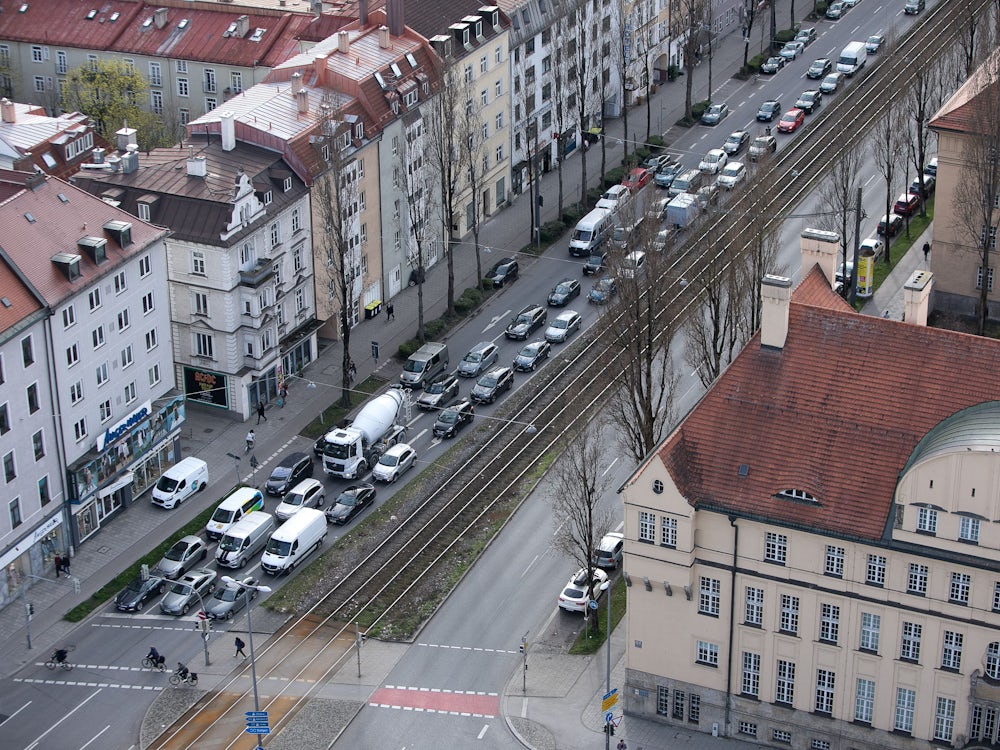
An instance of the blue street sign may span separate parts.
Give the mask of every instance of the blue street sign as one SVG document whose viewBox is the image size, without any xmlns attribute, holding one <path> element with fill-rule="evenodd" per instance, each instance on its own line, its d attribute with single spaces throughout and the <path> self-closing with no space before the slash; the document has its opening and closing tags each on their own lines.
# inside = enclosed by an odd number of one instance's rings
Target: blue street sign
<svg viewBox="0 0 1000 750">
<path fill-rule="evenodd" d="M 246 722 L 248 725 L 259 724 L 268 724 L 268 717 L 265 715 L 263 716 L 246 717 Z"/>
<path fill-rule="evenodd" d="M 244 714 L 248 718 L 267 718 L 267 711 L 248 711 Z"/>
<path fill-rule="evenodd" d="M 597 601 L 595 600 L 590 600 L 588 605 L 591 610 L 597 610 L 599 605 Z"/>
<path fill-rule="evenodd" d="M 614 715 L 612 711 L 608 711 L 605 715 L 605 723 L 608 724 L 612 723 L 613 719 L 614 719 Z"/>
<path fill-rule="evenodd" d="M 245 731 L 248 734 L 265 735 L 270 733 L 270 728 L 266 726 L 259 727 L 247 727 Z"/>
<path fill-rule="evenodd" d="M 618 688 L 612 688 L 610 691 L 603 696 L 603 700 L 606 700 L 610 698 L 618 692 Z"/>
</svg>

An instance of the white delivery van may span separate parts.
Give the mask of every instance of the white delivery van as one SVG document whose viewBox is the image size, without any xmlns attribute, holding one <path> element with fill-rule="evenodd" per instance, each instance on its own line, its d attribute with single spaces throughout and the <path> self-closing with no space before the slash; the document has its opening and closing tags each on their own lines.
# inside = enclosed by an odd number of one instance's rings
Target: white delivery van
<svg viewBox="0 0 1000 750">
<path fill-rule="evenodd" d="M 855 41 L 848 44 L 843 50 L 837 61 L 837 71 L 850 77 L 863 68 L 866 62 L 868 53 L 864 42 Z"/>
<path fill-rule="evenodd" d="M 264 501 L 262 493 L 254 487 L 240 487 L 235 490 L 221 502 L 206 525 L 206 533 L 209 539 L 218 540 L 233 525 L 250 512 L 264 510 Z"/>
<path fill-rule="evenodd" d="M 158 480 L 152 491 L 152 504 L 171 509 L 180 504 L 188 497 L 205 488 L 208 482 L 208 466 L 206 462 L 194 457 L 187 457 L 165 471 Z"/>
<path fill-rule="evenodd" d="M 276 526 L 274 517 L 263 511 L 252 511 L 228 529 L 221 538 L 215 555 L 218 565 L 230 568 L 244 568 L 250 560 L 265 547 Z"/>
<path fill-rule="evenodd" d="M 606 208 L 595 208 L 579 221 L 574 230 L 569 243 L 569 253 L 576 257 L 589 257 L 593 251 L 601 246 L 613 230 L 614 226 L 613 212 Z"/>
<path fill-rule="evenodd" d="M 327 523 L 325 514 L 321 511 L 311 508 L 301 509 L 273 533 L 268 542 L 261 560 L 261 569 L 273 575 L 290 572 L 301 562 L 313 552 L 318 550 L 327 532 Z"/>
</svg>

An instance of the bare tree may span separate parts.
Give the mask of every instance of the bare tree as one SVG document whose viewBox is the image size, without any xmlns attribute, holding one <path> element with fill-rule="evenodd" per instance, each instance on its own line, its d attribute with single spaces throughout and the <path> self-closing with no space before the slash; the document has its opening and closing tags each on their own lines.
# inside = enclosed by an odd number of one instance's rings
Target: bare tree
<svg viewBox="0 0 1000 750">
<path fill-rule="evenodd" d="M 621 86 L 620 92 L 621 100 L 621 113 L 623 120 L 623 134 L 624 150 L 623 163 L 627 163 L 630 152 L 634 147 L 629 130 L 629 115 L 628 100 L 630 91 L 634 90 L 635 85 L 632 70 L 634 62 L 632 49 L 637 35 L 632 5 L 626 0 L 615 0 L 616 6 L 613 14 L 617 27 L 611 49 L 611 60 L 617 72 Z"/>
<path fill-rule="evenodd" d="M 440 214 L 434 200 L 435 192 L 433 182 L 436 176 L 434 168 L 425 166 L 423 160 L 426 145 L 422 119 L 418 116 L 415 122 L 404 121 L 403 163 L 405 170 L 405 179 L 407 210 L 406 217 L 408 221 L 401 234 L 405 238 L 406 246 L 405 250 L 409 265 L 417 270 L 417 337 L 421 344 L 425 343 L 424 320 L 424 271 L 429 256 L 428 244 L 434 241 L 438 233 L 434 231 L 433 217 Z M 445 241 L 445 246 L 450 248 L 450 243 Z"/>
<path fill-rule="evenodd" d="M 853 256 L 853 249 L 856 245 L 858 238 L 851 239 L 855 224 L 856 197 L 859 181 L 861 162 L 861 152 L 857 149 L 845 149 L 832 165 L 820 187 L 820 204 L 823 210 L 817 222 L 821 228 L 838 233 L 840 237 L 842 258 L 841 262 L 842 272 L 846 281 L 848 275 L 846 265 Z"/>
<path fill-rule="evenodd" d="M 682 47 L 684 59 L 683 64 L 686 72 L 685 91 L 685 118 L 689 120 L 693 119 L 693 73 L 700 55 L 699 48 L 702 29 L 705 17 L 705 6 L 711 0 L 679 0 L 677 11 L 686 29 L 684 42 Z"/>
<path fill-rule="evenodd" d="M 912 165 L 915 168 L 922 198 L 920 210 L 922 216 L 926 216 L 926 203 L 923 199 L 926 195 L 924 172 L 931 134 L 928 124 L 931 118 L 943 103 L 945 90 L 941 67 L 937 62 L 923 61 L 915 64 L 912 82 L 904 94 L 903 104 L 910 123 L 910 131 L 913 136 L 908 145 L 908 151 Z"/>
<path fill-rule="evenodd" d="M 960 30 L 958 37 L 958 45 L 960 49 L 964 66 L 964 77 L 969 78 L 977 68 L 982 57 L 990 49 L 984 49 L 981 38 L 984 31 L 989 32 L 988 26 L 984 22 L 987 18 L 971 3 L 967 3 L 951 11 L 955 16 L 955 24 Z"/>
<path fill-rule="evenodd" d="M 465 166 L 465 176 L 469 191 L 469 199 L 471 203 L 471 211 L 465 211 L 471 220 L 471 225 L 474 241 L 476 261 L 476 276 L 481 286 L 483 274 L 481 260 L 480 230 L 483 207 L 479 203 L 489 168 L 488 160 L 490 156 L 487 152 L 487 143 L 481 111 L 474 103 L 472 87 L 466 84 L 465 90 L 469 93 L 466 105 L 457 120 L 457 136 L 459 149 L 463 154 L 462 160 Z"/>
<path fill-rule="evenodd" d="M 754 0 L 748 0 L 744 5 L 744 28 L 743 39 L 744 45 L 743 68 L 748 66 L 750 38 L 756 21 L 758 20 L 758 3 Z"/>
<path fill-rule="evenodd" d="M 597 46 L 600 42 L 600 38 L 592 33 L 587 21 L 586 0 L 568 0 L 567 9 L 572 9 L 571 28 L 575 33 L 575 40 L 568 45 L 569 65 L 566 84 L 573 89 L 576 99 L 571 107 L 578 117 L 577 124 L 582 139 L 581 166 L 581 185 L 580 204 L 585 207 L 588 187 L 587 172 L 587 157 L 589 148 L 586 140 L 591 123 L 591 113 L 598 91 L 598 83 L 594 75 L 595 70 L 599 76 L 603 67 L 599 65 L 591 66 L 591 59 L 597 60 Z"/>
<path fill-rule="evenodd" d="M 899 102 L 893 94 L 883 103 L 881 111 L 873 126 L 869 142 L 869 151 L 885 183 L 885 215 L 889 216 L 892 212 L 894 189 L 901 155 L 905 153 L 906 141 L 904 134 L 906 125 Z M 884 259 L 887 264 L 891 264 L 891 238 L 887 235 L 885 245 Z"/>
<path fill-rule="evenodd" d="M 570 45 L 575 47 L 576 43 L 574 18 L 576 11 L 571 2 L 564 5 L 555 5 L 556 17 L 550 29 L 552 42 L 552 90 L 554 138 L 556 150 L 555 156 L 558 186 L 557 217 L 561 219 L 564 210 L 563 139 L 564 131 L 575 126 L 577 115 L 575 110 L 577 101 L 570 76 L 576 74 L 574 69 L 575 49 L 571 49 Z"/>
</svg>

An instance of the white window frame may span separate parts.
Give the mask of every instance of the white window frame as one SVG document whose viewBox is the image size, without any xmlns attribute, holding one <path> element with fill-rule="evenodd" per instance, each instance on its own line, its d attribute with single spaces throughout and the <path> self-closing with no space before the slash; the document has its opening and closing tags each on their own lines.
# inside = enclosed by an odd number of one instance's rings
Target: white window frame
<svg viewBox="0 0 1000 750">
<path fill-rule="evenodd" d="M 760 672 L 761 658 L 760 654 L 751 652 L 743 652 L 741 692 L 743 695 L 750 696 L 755 698 L 759 697 L 760 685 Z"/>
<path fill-rule="evenodd" d="M 938 514 L 935 509 L 924 507 L 918 507 L 917 520 L 917 531 L 923 533 L 932 534 L 936 534 L 937 526 Z"/>
<path fill-rule="evenodd" d="M 920 645 L 922 634 L 922 625 L 918 623 L 908 622 L 904 621 L 901 626 L 900 649 L 900 659 L 915 662 L 919 662 L 920 654 Z"/>
<path fill-rule="evenodd" d="M 874 713 L 875 689 L 875 681 L 865 678 L 858 677 L 856 681 L 855 706 L 854 719 L 857 721 L 872 724 Z"/>
<path fill-rule="evenodd" d="M 764 589 L 750 586 L 747 586 L 745 590 L 745 616 L 744 624 L 748 625 L 763 626 Z"/>
<path fill-rule="evenodd" d="M 794 701 L 795 666 L 794 662 L 779 659 L 777 661 L 775 691 L 775 701 L 781 703 L 792 705 Z"/>
<path fill-rule="evenodd" d="M 656 517 L 654 513 L 646 511 L 639 511 L 639 530 L 638 537 L 639 541 L 650 542 L 655 542 L 655 536 L 656 526 L 655 521 Z"/>
<path fill-rule="evenodd" d="M 779 534 L 772 532 L 766 532 L 765 537 L 764 561 L 784 565 L 787 560 L 787 536 L 783 534 Z"/>
<path fill-rule="evenodd" d="M 952 572 L 951 575 L 949 597 L 949 602 L 959 604 L 968 605 L 970 599 L 971 589 L 971 575 L 958 572 Z"/>
<path fill-rule="evenodd" d="M 824 669 L 817 669 L 815 704 L 815 712 L 830 715 L 833 713 L 836 676 L 833 671 Z"/>
<path fill-rule="evenodd" d="M 663 516 L 660 519 L 660 545 L 666 547 L 673 548 L 677 548 L 677 535 L 678 529 L 677 520 L 674 518 Z"/>
<path fill-rule="evenodd" d="M 720 612 L 721 604 L 721 580 L 712 578 L 705 576 L 700 576 L 698 613 L 718 617 Z"/>
<path fill-rule="evenodd" d="M 842 578 L 844 569 L 845 557 L 845 548 L 833 545 L 827 545 L 826 550 L 825 567 L 824 571 L 826 575 Z"/>
<path fill-rule="evenodd" d="M 894 717 L 894 730 L 906 732 L 912 732 L 916 701 L 916 691 L 897 686 L 896 703 Z"/>
<path fill-rule="evenodd" d="M 880 586 L 884 586 L 886 578 L 886 573 L 887 559 L 884 555 L 870 554 L 867 555 L 866 573 L 866 583 L 870 585 Z"/>
<path fill-rule="evenodd" d="M 794 635 L 798 635 L 799 613 L 799 597 L 789 594 L 781 594 L 780 599 L 780 613 L 779 632 Z"/>
<path fill-rule="evenodd" d="M 948 669 L 960 671 L 961 665 L 964 638 L 963 634 L 958 632 L 945 630 L 943 634 L 943 638 L 941 664 L 942 669 Z"/>
<path fill-rule="evenodd" d="M 928 582 L 929 572 L 928 566 L 918 563 L 909 563 L 907 583 L 907 593 L 921 596 L 926 595 Z"/>
<path fill-rule="evenodd" d="M 980 519 L 967 516 L 961 516 L 960 521 L 959 540 L 964 542 L 979 543 L 980 527 L 981 523 Z"/>
</svg>

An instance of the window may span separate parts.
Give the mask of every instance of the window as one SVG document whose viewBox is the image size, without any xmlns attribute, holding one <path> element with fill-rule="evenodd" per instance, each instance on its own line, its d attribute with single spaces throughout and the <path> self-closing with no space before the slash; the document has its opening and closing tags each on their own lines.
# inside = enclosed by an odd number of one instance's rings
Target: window
<svg viewBox="0 0 1000 750">
<path fill-rule="evenodd" d="M 910 563 L 909 568 L 907 587 L 907 592 L 913 594 L 924 596 L 926 594 L 929 569 L 926 565 Z"/>
<path fill-rule="evenodd" d="M 158 62 L 149 62 L 149 83 L 153 86 L 162 86 L 162 77 L 161 64 Z"/>
<path fill-rule="evenodd" d="M 855 715 L 854 717 L 856 721 L 871 723 L 873 719 L 875 692 L 875 681 L 863 678 L 858 678 L 856 682 Z"/>
<path fill-rule="evenodd" d="M 42 46 L 34 45 L 31 48 L 31 54 L 32 62 L 36 63 L 40 63 L 44 61 L 43 50 Z"/>
<path fill-rule="evenodd" d="M 959 539 L 962 541 L 978 543 L 980 530 L 980 519 L 962 516 L 960 520 L 960 524 Z"/>
<path fill-rule="evenodd" d="M 831 643 L 836 644 L 838 640 L 839 632 L 839 606 L 823 603 L 821 607 L 820 640 Z"/>
<path fill-rule="evenodd" d="M 205 357 L 210 359 L 214 358 L 214 350 L 213 339 L 211 335 L 203 333 L 195 333 L 195 352 L 197 356 Z"/>
<path fill-rule="evenodd" d="M 132 345 L 130 344 L 122 349 L 120 358 L 122 369 L 126 369 L 133 364 L 133 356 Z"/>
<path fill-rule="evenodd" d="M 18 497 L 9 502 L 8 509 L 9 507 L 9 515 L 11 528 L 15 528 L 21 525 L 22 521 L 20 505 L 20 501 Z"/>
<path fill-rule="evenodd" d="M 784 565 L 787 557 L 787 535 L 768 532 L 765 536 L 765 547 L 764 560 Z"/>
<path fill-rule="evenodd" d="M 676 548 L 677 544 L 677 522 L 675 518 L 661 517 L 661 525 L 660 544 L 663 546 Z"/>
<path fill-rule="evenodd" d="M 845 553 L 845 549 L 842 547 L 828 545 L 826 548 L 825 571 L 826 575 L 834 576 L 839 578 L 843 577 Z"/>
<path fill-rule="evenodd" d="M 917 531 L 932 534 L 936 534 L 937 524 L 937 511 L 933 509 L 924 507 L 918 508 Z"/>
<path fill-rule="evenodd" d="M 208 295 L 205 293 L 197 292 L 193 294 L 193 314 L 197 316 L 208 316 Z"/>
<path fill-rule="evenodd" d="M 760 673 L 760 667 L 761 659 L 760 654 L 749 652 L 743 652 L 742 683 L 741 691 L 744 696 L 759 697 Z"/>
<path fill-rule="evenodd" d="M 239 72 L 231 72 L 231 89 L 232 93 L 240 93 L 243 91 L 242 80 L 242 74 Z"/>
<path fill-rule="evenodd" d="M 154 365 L 148 369 L 148 377 L 149 385 L 153 386 L 157 385 L 160 381 L 160 372 L 158 363 Z"/>
<path fill-rule="evenodd" d="M 292 231 L 295 232 L 299 231 L 301 228 L 301 223 L 300 212 L 298 208 L 292 209 L 291 220 Z"/>
<path fill-rule="evenodd" d="M 270 243 L 272 248 L 280 244 L 280 226 L 278 222 L 273 222 L 270 227 Z"/>
<path fill-rule="evenodd" d="M 900 659 L 916 662 L 919 661 L 922 626 L 916 623 L 903 622 L 902 627 L 900 654 Z"/>
<path fill-rule="evenodd" d="M 120 294 L 127 290 L 127 281 L 125 271 L 121 271 L 115 275 L 113 280 L 115 293 Z"/>
<path fill-rule="evenodd" d="M 503 93 L 503 84 L 502 80 L 498 80 L 495 82 L 494 93 L 495 98 L 500 98 Z"/>
<path fill-rule="evenodd" d="M 56 72 L 60 75 L 64 75 L 67 73 L 68 69 L 67 55 L 65 51 L 59 50 L 56 54 L 57 57 L 56 62 Z"/>
<path fill-rule="evenodd" d="M 24 368 L 31 366 L 34 362 L 33 345 L 32 336 L 28 336 L 21 340 L 22 358 Z"/>
<path fill-rule="evenodd" d="M 745 624 L 750 625 L 762 626 L 764 593 L 763 588 L 746 587 L 745 612 Z"/>
<path fill-rule="evenodd" d="M 987 272 L 987 279 L 988 291 L 992 292 L 993 288 L 994 268 L 989 268 Z M 976 277 L 976 289 L 982 289 L 982 282 L 983 270 L 981 266 L 977 268 Z M 995 235 L 995 229 L 990 233 Z"/>
<path fill-rule="evenodd" d="M 79 360 L 79 353 L 78 344 L 75 343 L 66 349 L 67 366 L 70 367 L 74 366 Z"/>
<path fill-rule="evenodd" d="M 78 381 L 70 386 L 70 396 L 71 404 L 76 404 L 83 398 L 82 385 L 82 381 Z"/>
<path fill-rule="evenodd" d="M 495 47 L 495 63 L 498 64 L 502 63 L 503 59 L 503 52 L 501 47 Z"/>
<path fill-rule="evenodd" d="M 47 505 L 51 500 L 48 484 L 48 476 L 46 475 L 40 478 L 37 483 L 40 504 L 43 506 Z"/>
<path fill-rule="evenodd" d="M 27 387 L 26 392 L 27 405 L 29 414 L 33 414 L 40 409 L 39 392 L 37 383 L 33 383 Z"/>
<path fill-rule="evenodd" d="M 145 340 L 147 352 L 152 350 L 157 347 L 157 341 L 156 328 L 149 330 L 145 335 Z"/>
<path fill-rule="evenodd" d="M 150 91 L 150 107 L 153 114 L 162 115 L 163 113 L 163 96 L 162 91 L 154 89 Z"/>
<path fill-rule="evenodd" d="M 699 601 L 699 613 L 718 617 L 720 611 L 721 595 L 721 580 L 700 576 Z"/>
<path fill-rule="evenodd" d="M 504 116 L 502 111 L 496 114 L 495 121 L 495 130 L 499 131 L 499 130 L 503 129 L 504 125 Z"/>
<path fill-rule="evenodd" d="M 88 295 L 89 308 L 92 312 L 101 307 L 101 293 L 99 288 L 94 288 Z"/>
<path fill-rule="evenodd" d="M 702 641 L 697 641 L 697 663 L 714 667 L 718 667 L 718 645 Z"/>
<path fill-rule="evenodd" d="M 777 661 L 775 701 L 781 703 L 792 704 L 794 697 L 794 688 L 795 666 L 793 662 L 782 660 Z"/>
<path fill-rule="evenodd" d="M 5 403 L 0 406 L 0 435 L 5 434 L 10 431 L 11 427 L 8 408 L 8 405 Z"/>
<path fill-rule="evenodd" d="M 738 725 L 738 732 L 739 734 L 755 738 L 757 737 L 757 724 L 750 722 L 741 720 Z"/>
<path fill-rule="evenodd" d="M 950 596 L 949 598 L 952 603 L 957 603 L 967 605 L 969 600 L 971 585 L 971 576 L 967 574 L 957 573 L 951 573 Z"/>
<path fill-rule="evenodd" d="M 205 265 L 205 255 L 203 251 L 196 251 L 198 250 L 192 252 L 191 259 L 191 273 L 194 275 L 204 276 L 206 272 Z"/>
<path fill-rule="evenodd" d="M 779 630 L 784 633 L 793 635 L 797 635 L 799 612 L 799 597 L 783 594 L 781 597 L 781 606 Z"/>
<path fill-rule="evenodd" d="M 75 309 L 73 305 L 70 305 L 62 310 L 62 318 L 64 329 L 69 328 L 76 324 Z"/>
<path fill-rule="evenodd" d="M 894 729 L 899 731 L 912 732 L 915 706 L 915 691 L 903 688 L 897 688 Z"/>
<path fill-rule="evenodd" d="M 471 83 L 473 79 L 473 68 L 471 65 L 467 65 L 464 70 L 464 82 L 467 84 Z"/>
<path fill-rule="evenodd" d="M 684 716 L 684 710 L 686 695 L 684 691 L 676 690 L 674 692 L 672 706 L 672 718 L 683 720 Z"/>
<path fill-rule="evenodd" d="M 87 436 L 86 418 L 84 417 L 77 421 L 74 425 L 74 436 L 76 441 L 79 442 L 86 438 Z"/>
<path fill-rule="evenodd" d="M 148 314 L 154 310 L 153 292 L 149 292 L 142 296 L 142 307 L 144 315 Z"/>
<path fill-rule="evenodd" d="M 105 334 L 103 324 L 92 331 L 92 340 L 93 348 L 97 349 L 101 347 L 105 344 Z"/>
<path fill-rule="evenodd" d="M 993 603 L 992 609 L 995 611 L 1000 611 L 1000 582 L 996 582 L 994 586 Z"/>
<path fill-rule="evenodd" d="M 488 91 L 487 89 L 482 89 L 481 92 L 480 98 L 482 106 L 486 106 L 489 100 Z"/>
<path fill-rule="evenodd" d="M 936 710 L 934 730 L 934 739 L 950 743 L 952 740 L 954 728 L 956 703 L 955 700 L 942 697 L 937 697 L 936 702 Z"/>
<path fill-rule="evenodd" d="M 216 77 L 214 69 L 204 69 L 204 82 L 203 91 L 206 93 L 213 93 L 217 91 Z"/>
<path fill-rule="evenodd" d="M 111 419 L 113 417 L 111 400 L 109 399 L 103 402 L 99 405 L 100 415 L 100 420 L 102 423 Z"/>
<path fill-rule="evenodd" d="M 688 721 L 697 724 L 700 718 L 700 694 L 691 694 L 689 700 L 689 706 Z"/>
<path fill-rule="evenodd" d="M 885 582 L 886 570 L 886 557 L 881 555 L 869 554 L 867 558 L 866 579 L 866 583 L 878 586 L 883 586 Z"/>
<path fill-rule="evenodd" d="M 135 382 L 133 381 L 125 386 L 123 394 L 125 403 L 129 404 L 135 401 L 137 397 L 137 391 Z"/>
<path fill-rule="evenodd" d="M 139 263 L 139 273 L 141 278 L 148 276 L 151 272 L 151 261 L 149 255 L 140 258 Z"/>
<path fill-rule="evenodd" d="M 188 79 L 184 77 L 179 77 L 176 79 L 177 89 L 177 95 L 180 97 L 189 97 L 190 92 Z"/>
<path fill-rule="evenodd" d="M 655 542 L 655 514 L 648 512 L 640 511 L 639 516 L 639 526 L 638 541 Z"/>
<path fill-rule="evenodd" d="M 15 460 L 13 450 L 4 455 L 3 462 L 4 473 L 6 482 L 9 483 L 16 479 L 17 474 Z"/>
<path fill-rule="evenodd" d="M 109 370 L 107 362 L 100 364 L 96 369 L 96 381 L 99 388 L 101 386 L 109 380 Z"/>
<path fill-rule="evenodd" d="M 880 628 L 880 615 L 862 612 L 861 617 L 861 628 L 859 646 L 861 650 L 877 653 L 879 648 Z"/>
<path fill-rule="evenodd" d="M 964 636 L 963 634 L 946 630 L 944 633 L 941 664 L 943 669 L 950 669 L 958 671 L 961 669 L 961 660 Z"/>
<path fill-rule="evenodd" d="M 835 678 L 835 673 L 831 671 L 823 669 L 818 669 L 817 672 L 815 704 L 815 711 L 819 713 L 832 714 L 834 700 Z"/>
<path fill-rule="evenodd" d="M 487 72 L 488 68 L 488 59 L 487 55 L 482 55 L 480 61 L 480 72 L 483 73 Z"/>
<path fill-rule="evenodd" d="M 44 93 L 46 88 L 45 83 L 45 76 L 33 76 L 33 88 L 36 93 Z"/>
</svg>

